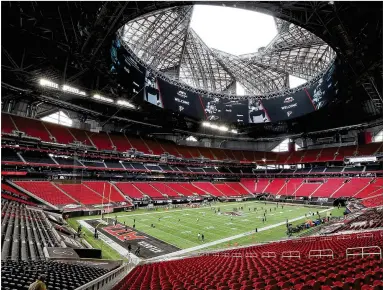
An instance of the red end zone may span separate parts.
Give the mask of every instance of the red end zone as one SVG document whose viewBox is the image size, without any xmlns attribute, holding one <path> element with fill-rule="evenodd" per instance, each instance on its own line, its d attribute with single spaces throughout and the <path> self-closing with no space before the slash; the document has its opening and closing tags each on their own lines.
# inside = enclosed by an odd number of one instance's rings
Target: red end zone
<svg viewBox="0 0 383 290">
<path fill-rule="evenodd" d="M 98 231 L 114 241 L 127 250 L 129 245 L 131 246 L 131 252 L 134 254 L 138 247 L 140 247 L 140 252 L 138 256 L 141 258 L 151 258 L 160 256 L 181 250 L 176 247 L 137 230 L 119 223 L 115 225 L 111 223 L 107 225 L 101 224 L 99 220 L 86 220 L 85 222 L 94 228 L 97 227 Z"/>
</svg>

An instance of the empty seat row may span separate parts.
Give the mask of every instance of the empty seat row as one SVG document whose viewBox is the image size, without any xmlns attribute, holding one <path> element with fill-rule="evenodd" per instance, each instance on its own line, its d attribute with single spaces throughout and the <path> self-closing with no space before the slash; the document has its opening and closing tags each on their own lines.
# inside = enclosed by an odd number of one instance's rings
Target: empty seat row
<svg viewBox="0 0 383 290">
<path fill-rule="evenodd" d="M 56 142 L 64 144 L 68 144 L 78 141 L 86 145 L 95 147 L 100 150 L 116 150 L 121 152 L 125 152 L 132 149 L 148 154 L 159 155 L 166 153 L 172 155 L 189 159 L 202 157 L 213 160 L 232 160 L 258 162 L 262 162 L 268 164 L 289 164 L 313 162 L 340 161 L 345 157 L 356 155 L 361 156 L 374 154 L 382 151 L 383 143 L 372 143 L 367 145 L 339 147 L 300 151 L 290 153 L 256 152 L 211 148 L 204 148 L 181 146 L 173 143 L 151 139 L 145 139 L 135 136 L 127 136 L 119 134 L 111 134 L 103 132 L 98 133 L 85 131 L 52 124 L 38 120 L 24 118 L 12 115 L 2 113 L 2 133 L 10 133 L 14 130 L 24 131 L 29 136 L 35 137 L 47 142 Z"/>
<path fill-rule="evenodd" d="M 380 233 L 376 233 L 372 238 L 365 238 L 357 239 L 355 234 L 349 239 L 343 239 L 345 236 L 334 236 L 330 239 L 322 237 L 304 239 L 297 241 L 289 241 L 272 243 L 196 257 L 143 265 L 137 267 L 131 272 L 117 285 L 112 289 L 116 290 L 135 289 L 179 289 L 194 290 L 198 289 L 237 290 L 266 289 L 363 289 L 362 285 L 372 287 L 367 289 L 381 289 L 383 276 L 382 262 L 381 257 L 375 256 L 351 258 L 344 257 L 347 248 L 355 246 L 383 246 L 383 242 L 380 238 Z M 319 257 L 309 258 L 308 255 L 312 249 L 333 249 L 334 257 Z M 282 258 L 281 253 L 292 250 L 300 251 L 303 255 L 299 258 Z M 265 257 L 267 253 L 274 253 L 276 257 Z"/>
</svg>

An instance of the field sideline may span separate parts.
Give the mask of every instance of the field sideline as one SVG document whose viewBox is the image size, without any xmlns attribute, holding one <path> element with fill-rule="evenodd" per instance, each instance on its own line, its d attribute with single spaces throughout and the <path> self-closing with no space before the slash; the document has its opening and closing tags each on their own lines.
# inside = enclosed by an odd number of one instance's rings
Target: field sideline
<svg viewBox="0 0 383 290">
<path fill-rule="evenodd" d="M 283 209 L 280 203 L 277 208 L 275 203 L 252 202 L 243 202 L 239 203 L 217 203 L 211 206 L 196 208 L 191 208 L 159 209 L 156 211 L 150 211 L 146 209 L 141 209 L 131 212 L 122 212 L 105 216 L 113 219 L 117 216 L 118 221 L 132 227 L 135 219 L 135 229 L 182 249 L 203 245 L 202 241 L 198 240 L 198 233 L 204 234 L 205 238 L 204 243 L 211 242 L 236 235 L 279 223 L 311 213 L 323 210 L 326 207 L 306 207 L 303 205 L 283 205 Z M 234 241 L 231 245 L 235 243 L 241 245 L 278 239 L 286 237 L 286 226 L 280 226 L 275 228 L 258 233 L 256 236 L 244 237 Z M 99 219 L 100 215 L 88 217 L 74 218 L 69 221 L 71 227 L 77 227 L 77 220 Z M 116 258 L 118 253 L 104 245 L 103 244 L 104 257 Z M 233 208 L 238 208 L 243 206 L 243 210 L 239 210 L 240 216 L 226 215 L 224 213 L 233 212 Z M 92 241 L 93 239 L 88 233 L 86 239 L 94 246 L 98 246 L 100 241 Z M 228 246 L 228 243 L 222 243 L 209 248 L 224 248 Z M 333 216 L 341 215 L 342 209 L 338 210 L 336 208 L 333 212 Z M 263 215 L 266 210 L 266 222 L 262 222 Z M 220 208 L 221 214 L 214 212 Z M 295 224 L 303 222 L 305 219 L 293 223 Z M 151 227 L 151 223 L 155 225 L 155 228 Z M 314 218 L 317 218 L 316 213 Z"/>
</svg>

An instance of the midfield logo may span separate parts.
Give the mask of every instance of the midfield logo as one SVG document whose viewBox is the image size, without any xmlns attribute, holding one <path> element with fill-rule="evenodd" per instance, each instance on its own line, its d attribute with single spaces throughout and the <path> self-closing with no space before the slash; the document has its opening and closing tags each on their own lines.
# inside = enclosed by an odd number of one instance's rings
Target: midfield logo
<svg viewBox="0 0 383 290">
<path fill-rule="evenodd" d="M 134 230 L 127 228 L 126 230 L 125 227 L 122 225 L 118 224 L 115 226 L 111 226 L 103 227 L 103 230 L 109 234 L 117 238 L 121 241 L 130 240 L 140 240 L 147 239 L 147 237 L 145 236 L 140 236 L 136 231 L 132 231 Z"/>
<path fill-rule="evenodd" d="M 184 107 L 183 106 L 179 106 L 179 110 L 181 113 L 184 109 Z"/>
</svg>

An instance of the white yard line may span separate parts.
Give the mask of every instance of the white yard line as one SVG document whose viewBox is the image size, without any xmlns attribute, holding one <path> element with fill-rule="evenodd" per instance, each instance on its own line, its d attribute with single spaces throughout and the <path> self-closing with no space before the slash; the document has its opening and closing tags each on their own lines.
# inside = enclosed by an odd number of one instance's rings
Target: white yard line
<svg viewBox="0 0 383 290">
<path fill-rule="evenodd" d="M 155 261 L 161 259 L 161 260 L 172 257 L 180 255 L 199 250 L 212 246 L 222 243 L 254 234 L 255 234 L 255 230 L 249 232 L 247 232 L 233 236 L 218 240 L 208 243 L 190 248 L 171 253 L 146 260 L 149 261 Z M 271 225 L 258 229 L 258 233 L 259 232 L 271 229 L 285 224 L 285 221 L 279 223 Z M 289 220 L 289 222 L 293 222 L 302 219 L 306 218 L 305 216 L 301 216 L 301 217 L 294 218 Z M 323 213 L 328 211 L 333 210 L 333 208 L 329 208 L 318 212 Z"/>
<path fill-rule="evenodd" d="M 122 217 L 140 216 L 145 215 L 159 214 L 163 214 L 175 212 L 189 211 L 196 210 L 203 210 L 210 209 L 210 207 L 206 206 L 207 207 L 193 208 L 186 208 L 178 210 L 162 211 L 156 212 L 158 211 L 151 211 L 146 213 L 123 215 L 118 215 L 117 218 Z M 239 205 L 244 205 L 245 207 L 250 204 L 242 203 L 230 203 L 232 204 L 222 205 L 212 205 L 212 207 L 217 208 L 234 207 L 232 206 Z M 286 206 L 294 206 L 305 207 L 305 205 L 301 204 L 289 204 L 283 203 L 285 204 L 279 204 L 279 208 L 281 205 Z M 264 205 L 264 203 L 260 202 L 255 202 L 251 204 L 251 207 L 255 207 L 255 205 Z M 104 216 L 104 220 L 109 218 L 113 219 L 114 218 L 113 214 L 109 214 Z M 85 220 L 91 220 L 100 219 L 100 216 L 96 217 L 87 219 Z M 320 206 L 312 205 L 311 207 L 319 208 L 325 206 Z M 267 203 L 267 206 L 274 204 L 272 203 Z"/>
</svg>

